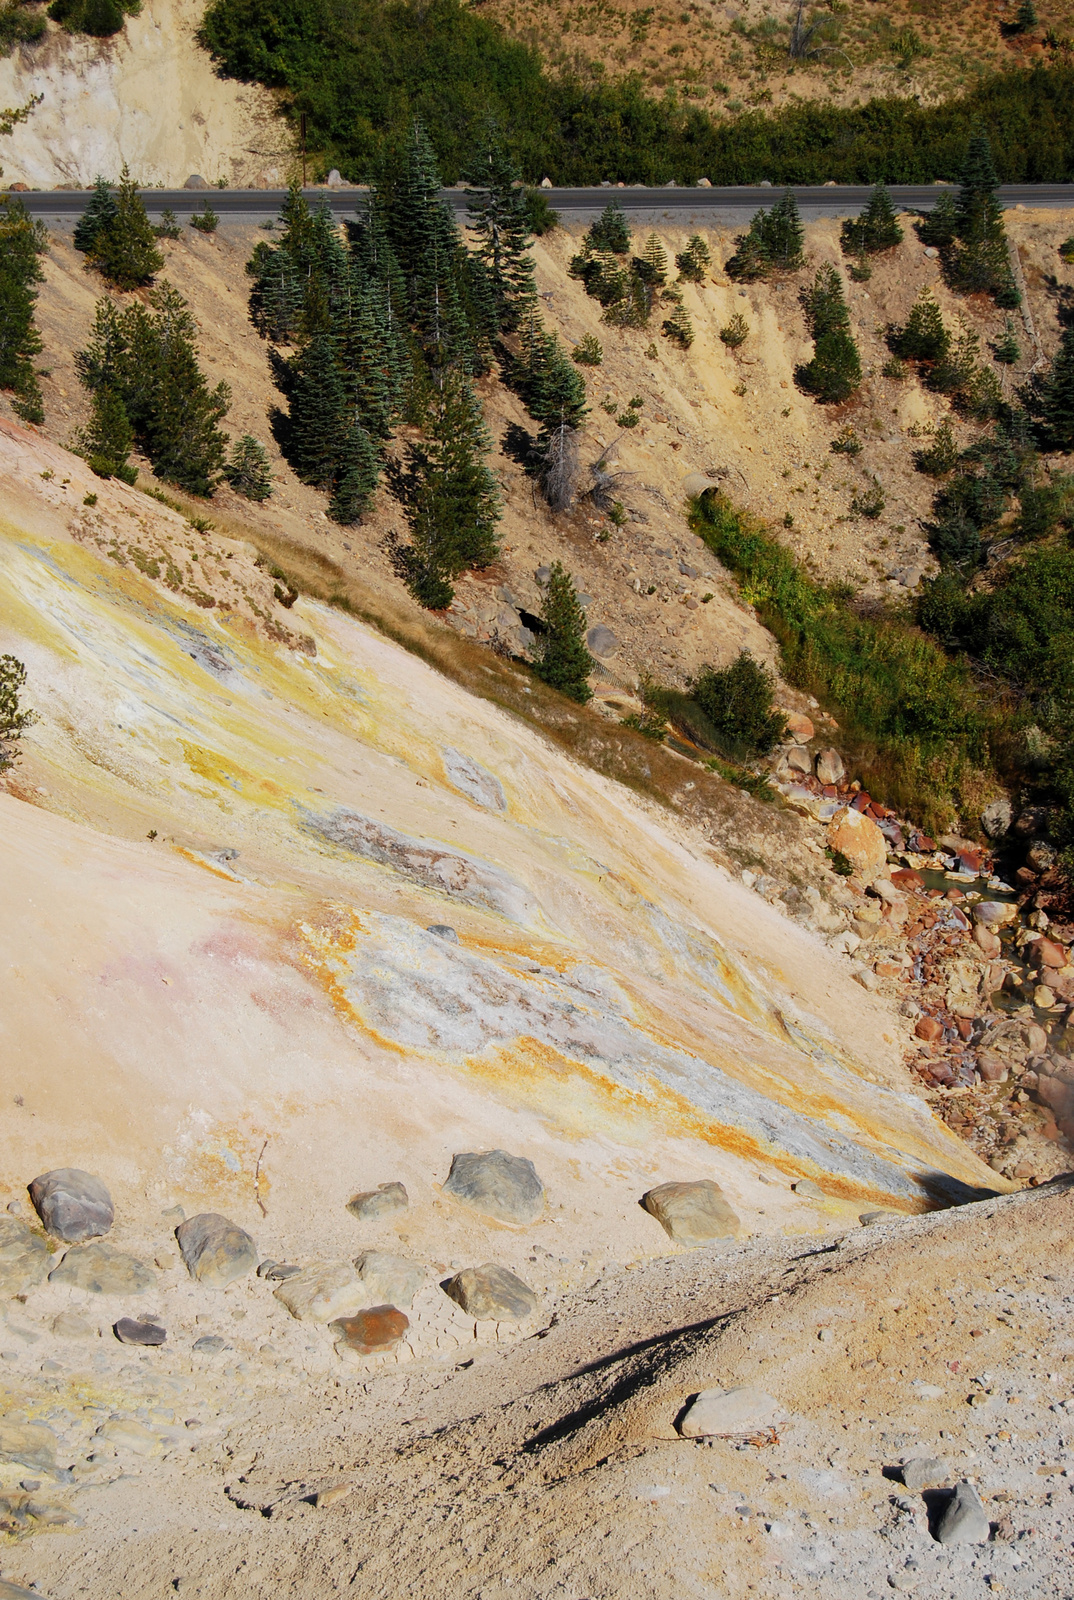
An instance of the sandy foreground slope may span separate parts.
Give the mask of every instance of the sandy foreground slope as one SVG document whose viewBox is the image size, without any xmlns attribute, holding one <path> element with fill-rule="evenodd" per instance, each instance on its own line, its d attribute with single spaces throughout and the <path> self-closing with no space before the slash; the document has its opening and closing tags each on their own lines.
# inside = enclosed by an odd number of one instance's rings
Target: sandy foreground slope
<svg viewBox="0 0 1074 1600">
<path fill-rule="evenodd" d="M 757 1330 L 705 1372 L 711 1342 L 665 1337 L 802 1281 L 813 1284 L 763 1325 L 791 1345 L 759 1376 L 782 1404 L 806 1416 L 800 1385 L 776 1382 L 839 1355 L 818 1334 L 820 1312 L 865 1363 L 891 1297 L 956 1293 L 955 1331 L 901 1361 L 907 1381 L 978 1352 L 961 1325 L 997 1250 L 1005 1287 L 1041 1289 L 1040 1263 L 1054 1276 L 1025 1336 L 1067 1390 L 1052 1324 L 1070 1230 L 1065 1192 L 975 1206 L 862 1231 L 858 1213 L 879 1205 L 910 1213 L 1001 1184 L 913 1095 L 898 1060 L 896 1020 L 820 942 L 735 883 L 689 826 L 580 766 L 527 726 L 343 613 L 302 600 L 284 611 L 250 548 L 89 471 L 60 447 L 6 423 L 0 429 L 0 648 L 25 660 L 37 721 L 1 801 L 4 1202 L 29 1218 L 24 1185 L 42 1169 L 71 1164 L 101 1173 L 117 1202 L 112 1241 L 153 1273 L 142 1296 L 98 1295 L 48 1282 L 3 1307 L 4 1428 L 48 1428 L 44 1455 L 0 1440 L 0 1481 L 12 1542 L 0 1570 L 54 1595 L 330 1593 L 496 1594 L 516 1583 L 536 1594 L 723 1593 L 709 1533 L 680 1542 L 678 1463 L 705 1463 L 704 1515 L 729 1519 L 743 1583 L 781 1576 L 725 1494 L 779 1520 L 778 1455 L 734 1452 L 717 1474 L 712 1450 L 676 1443 L 671 1423 L 689 1386 L 759 1374 Z M 250 1276 L 216 1293 L 187 1278 L 173 1235 L 180 1214 L 221 1211 L 251 1231 L 261 1256 L 301 1264 L 390 1248 L 426 1271 L 398 1354 L 344 1367 L 325 1328 L 292 1319 L 267 1282 Z M 533 1160 L 548 1192 L 538 1221 L 515 1229 L 467 1212 L 441 1190 L 453 1153 L 496 1146 Z M 742 1221 L 743 1238 L 690 1256 L 636 1203 L 654 1182 L 715 1177 Z M 538 1312 L 519 1325 L 468 1320 L 438 1286 L 455 1269 L 489 1260 L 513 1269 L 538 1293 Z M 560 1484 L 577 1476 L 612 1497 L 606 1523 L 616 1560 L 589 1554 L 568 1583 L 549 1557 L 591 1543 L 604 1510 Z M 635 1416 L 629 1347 L 657 1340 L 661 1411 L 644 1424 Z M 396 1179 L 408 1186 L 408 1210 L 361 1226 L 344 1209 L 352 1192 Z M 303 1491 L 355 1473 L 367 1492 L 305 1532 Z M 120 1315 L 159 1316 L 169 1343 L 140 1355 L 111 1334 Z M 553 1427 L 555 1471 L 507 1470 L 533 1429 Z M 828 1486 L 830 1440 L 796 1423 L 792 1432 Z M 615 1449 L 573 1450 L 596 1435 L 559 1422 L 607 1414 Z M 411 1435 L 480 1415 L 434 1444 L 396 1453 Z M 1060 1449 L 1034 1399 L 1030 1451 Z M 969 1391 L 961 1370 L 942 1392 L 957 1419 Z M 560 1383 L 589 1360 L 606 1376 Z M 821 1184 L 823 1199 L 791 1192 L 803 1176 Z M 850 1368 L 831 1368 L 829 1407 Z M 800 1548 L 833 1551 L 815 1527 Z M 478 1531 L 455 1537 L 474 1505 Z M 24 1506 L 47 1495 L 43 1520 Z"/>
</svg>

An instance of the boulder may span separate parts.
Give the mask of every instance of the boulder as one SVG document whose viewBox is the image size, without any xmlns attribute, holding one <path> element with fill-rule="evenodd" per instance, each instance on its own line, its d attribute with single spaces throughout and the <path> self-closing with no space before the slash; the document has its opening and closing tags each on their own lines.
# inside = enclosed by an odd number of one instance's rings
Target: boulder
<svg viewBox="0 0 1074 1600">
<path fill-rule="evenodd" d="M 150 1321 L 144 1321 L 128 1318 L 122 1318 L 115 1323 L 113 1330 L 118 1341 L 128 1344 L 153 1347 L 163 1345 L 167 1338 L 166 1329 Z"/>
<path fill-rule="evenodd" d="M 887 858 L 887 843 L 883 834 L 872 819 L 851 807 L 843 807 L 835 815 L 829 828 L 828 843 L 830 849 L 845 856 L 861 879 L 868 884 L 878 877 L 885 867 Z"/>
<path fill-rule="evenodd" d="M 445 1286 L 445 1293 L 458 1304 L 465 1313 L 477 1320 L 521 1321 L 536 1311 L 538 1303 L 535 1293 L 510 1270 L 493 1263 L 459 1271 Z"/>
<path fill-rule="evenodd" d="M 816 776 L 823 785 L 838 785 L 844 781 L 846 776 L 846 769 L 839 752 L 830 747 L 823 750 L 818 754 L 816 762 Z"/>
<path fill-rule="evenodd" d="M 828 1197 L 820 1186 L 810 1179 L 803 1179 L 795 1182 L 792 1186 L 793 1191 L 800 1196 L 815 1199 L 824 1200 Z"/>
<path fill-rule="evenodd" d="M 1039 968 L 1046 968 L 1054 970 L 1060 970 L 1067 965 L 1067 953 L 1062 946 L 1050 939 L 1042 936 L 1035 944 L 1030 954 L 1031 964 Z"/>
<path fill-rule="evenodd" d="M 1008 1063 L 997 1052 L 987 1049 L 982 1049 L 978 1051 L 977 1062 L 977 1070 L 982 1082 L 997 1083 L 1006 1081 L 1008 1073 Z"/>
<path fill-rule="evenodd" d="M 52 1255 L 47 1243 L 24 1222 L 10 1215 L 0 1215 L 0 1299 L 10 1298 L 24 1293 L 38 1284 L 45 1278 L 52 1261 Z"/>
<path fill-rule="evenodd" d="M 409 1329 L 409 1320 L 403 1312 L 389 1303 L 365 1309 L 350 1317 L 337 1319 L 330 1325 L 336 1336 L 337 1353 L 364 1356 L 389 1352 L 397 1346 Z"/>
<path fill-rule="evenodd" d="M 115 1295 L 128 1295 L 145 1293 L 157 1285 L 157 1275 L 136 1258 L 102 1242 L 88 1244 L 68 1250 L 49 1276 L 49 1281 L 90 1292 Z"/>
<path fill-rule="evenodd" d="M 731 1437 L 756 1434 L 774 1426 L 781 1413 L 780 1403 L 763 1391 L 744 1386 L 730 1389 L 712 1388 L 702 1391 L 692 1400 L 679 1424 L 679 1431 L 685 1438 L 714 1437 Z"/>
<path fill-rule="evenodd" d="M 109 1192 L 100 1178 L 80 1169 L 66 1168 L 49 1171 L 34 1179 L 29 1186 L 30 1198 L 43 1224 L 48 1232 L 68 1243 L 77 1243 L 106 1234 L 114 1222 L 114 1208 Z"/>
<path fill-rule="evenodd" d="M 361 1192 L 353 1196 L 347 1205 L 347 1210 L 359 1220 L 367 1222 L 378 1220 L 408 1206 L 408 1194 L 402 1182 L 389 1182 L 379 1186 L 377 1190 Z"/>
<path fill-rule="evenodd" d="M 456 930 L 448 924 L 433 924 L 428 927 L 426 931 L 445 941 L 456 945 L 460 942 Z"/>
<path fill-rule="evenodd" d="M 991 929 L 1001 927 L 1017 919 L 1018 913 L 1017 905 L 1012 902 L 990 901 L 981 901 L 974 906 L 972 915 L 975 922 L 982 924 Z"/>
<path fill-rule="evenodd" d="M 691 1246 L 700 1246 L 716 1238 L 739 1237 L 743 1231 L 740 1220 L 726 1201 L 719 1186 L 711 1180 L 665 1183 L 647 1192 L 642 1199 L 642 1206 L 661 1223 L 669 1237 L 675 1242 Z"/>
<path fill-rule="evenodd" d="M 1009 799 L 999 798 L 986 805 L 981 814 L 981 824 L 983 830 L 989 838 L 999 838 L 1006 834 L 1010 828 L 1012 819 L 1012 809 Z"/>
<path fill-rule="evenodd" d="M 922 1016 L 915 1025 L 915 1033 L 916 1037 L 926 1042 L 936 1042 L 942 1039 L 944 1031 L 943 1024 L 939 1019 L 929 1016 Z"/>
<path fill-rule="evenodd" d="M 352 1315 L 368 1304 L 357 1275 L 350 1263 L 343 1261 L 313 1262 L 299 1274 L 283 1282 L 274 1292 L 274 1297 L 284 1305 L 296 1320 L 319 1323 L 328 1323 L 338 1318 Z"/>
<path fill-rule="evenodd" d="M 343 180 L 341 174 L 338 169 L 332 168 L 329 172 L 326 181 L 326 186 L 330 188 L 338 188 L 343 187 Z"/>
<path fill-rule="evenodd" d="M 942 1513 L 937 1526 L 936 1537 L 940 1543 L 947 1544 L 971 1542 L 982 1543 L 989 1541 L 991 1530 L 989 1519 L 975 1486 L 964 1482 L 958 1485 Z"/>
<path fill-rule="evenodd" d="M 902 1464 L 901 1473 L 904 1486 L 913 1493 L 919 1493 L 924 1490 L 944 1485 L 950 1477 L 950 1469 L 948 1463 L 941 1458 L 922 1457 L 910 1459 Z"/>
<path fill-rule="evenodd" d="M 359 1284 L 365 1296 L 365 1305 L 390 1305 L 400 1307 L 411 1307 L 415 1295 L 425 1279 L 425 1269 L 409 1259 L 383 1252 L 369 1250 L 359 1256 L 354 1262 Z"/>
<path fill-rule="evenodd" d="M 809 751 L 803 747 L 795 745 L 785 752 L 781 765 L 791 772 L 796 772 L 806 776 L 812 773 L 812 758 Z"/>
<path fill-rule="evenodd" d="M 859 1219 L 861 1226 L 866 1227 L 897 1221 L 905 1220 L 903 1213 L 889 1209 L 876 1209 L 860 1214 Z"/>
<path fill-rule="evenodd" d="M 208 190 L 210 185 L 200 174 L 191 174 L 185 182 L 183 187 L 188 190 Z"/>
<path fill-rule="evenodd" d="M 526 1158 L 514 1156 L 499 1148 L 491 1151 L 455 1154 L 443 1190 L 478 1212 L 506 1223 L 529 1224 L 536 1220 L 543 1210 L 545 1194 L 544 1187 L 531 1161 Z"/>
<path fill-rule="evenodd" d="M 243 1229 L 219 1214 L 201 1213 L 181 1223 L 176 1230 L 176 1236 L 184 1262 L 191 1276 L 206 1287 L 220 1289 L 255 1269 L 259 1261 L 254 1240 Z"/>
<path fill-rule="evenodd" d="M 591 655 L 601 659 L 606 659 L 615 655 L 619 648 L 619 642 L 616 635 L 608 627 L 598 624 L 587 631 L 587 647 Z"/>
<path fill-rule="evenodd" d="M 785 718 L 787 733 L 800 745 L 806 745 L 813 739 L 815 731 L 813 723 L 809 717 L 801 713 L 793 712 L 786 714 Z"/>
</svg>

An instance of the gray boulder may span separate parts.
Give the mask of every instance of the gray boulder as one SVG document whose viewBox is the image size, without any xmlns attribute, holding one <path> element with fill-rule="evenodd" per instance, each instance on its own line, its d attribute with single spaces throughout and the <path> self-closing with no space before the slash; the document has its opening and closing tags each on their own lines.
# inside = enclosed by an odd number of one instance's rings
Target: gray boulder
<svg viewBox="0 0 1074 1600">
<path fill-rule="evenodd" d="M 587 631 L 587 648 L 591 654 L 599 659 L 606 659 L 615 655 L 619 648 L 619 641 L 612 630 L 602 625 L 597 625 Z"/>
<path fill-rule="evenodd" d="M 52 1256 L 48 1244 L 25 1223 L 12 1216 L 0 1215 L 0 1298 L 9 1298 L 26 1292 L 44 1279 L 52 1262 Z"/>
<path fill-rule="evenodd" d="M 367 1306 L 390 1305 L 397 1307 L 411 1307 L 415 1295 L 425 1279 L 424 1269 L 411 1260 L 388 1253 L 370 1250 L 365 1252 L 356 1259 L 354 1264 L 364 1301 Z"/>
<path fill-rule="evenodd" d="M 157 1275 L 136 1258 L 102 1242 L 87 1244 L 67 1251 L 60 1262 L 49 1275 L 49 1282 L 61 1284 L 88 1292 L 115 1295 L 129 1295 L 145 1293 L 157 1285 Z"/>
<path fill-rule="evenodd" d="M 359 1220 L 368 1222 L 378 1220 L 408 1206 L 408 1194 L 402 1182 L 390 1182 L 379 1186 L 377 1190 L 361 1192 L 353 1196 L 347 1205 L 347 1210 Z"/>
<path fill-rule="evenodd" d="M 191 1276 L 208 1288 L 223 1289 L 230 1283 L 256 1269 L 258 1262 L 257 1250 L 251 1237 L 240 1227 L 219 1214 L 202 1213 L 182 1222 L 175 1233 L 184 1262 Z"/>
<path fill-rule="evenodd" d="M 907 1489 L 914 1493 L 944 1485 L 950 1478 L 950 1469 L 948 1463 L 941 1458 L 919 1457 L 904 1462 L 901 1468 L 902 1481 Z"/>
<path fill-rule="evenodd" d="M 1012 817 L 1012 809 L 1010 801 L 1005 798 L 999 798 L 986 805 L 981 814 L 981 826 L 989 838 L 999 838 L 1006 834 L 1011 827 Z"/>
<path fill-rule="evenodd" d="M 508 1223 L 529 1224 L 540 1215 L 544 1205 L 544 1187 L 531 1160 L 511 1155 L 499 1148 L 491 1151 L 455 1154 L 443 1190 L 480 1213 Z"/>
<path fill-rule="evenodd" d="M 426 931 L 447 942 L 458 945 L 460 941 L 454 928 L 446 924 L 433 924 L 428 927 Z"/>
<path fill-rule="evenodd" d="M 691 1182 L 666 1183 L 647 1192 L 642 1199 L 642 1206 L 658 1220 L 673 1241 L 690 1246 L 697 1246 L 721 1237 L 739 1237 L 742 1231 L 740 1219 L 725 1200 L 718 1185 L 711 1180 L 699 1180 Z"/>
<path fill-rule="evenodd" d="M 869 1227 L 886 1223 L 901 1221 L 905 1220 L 905 1214 L 891 1209 L 877 1209 L 860 1214 L 859 1221 L 863 1227 Z"/>
<path fill-rule="evenodd" d="M 937 1525 L 936 1537 L 940 1543 L 947 1544 L 972 1542 L 977 1543 L 987 1542 L 991 1532 L 990 1521 L 976 1489 L 973 1485 L 965 1482 L 958 1484 L 951 1499 L 944 1509 Z"/>
<path fill-rule="evenodd" d="M 208 190 L 210 187 L 209 183 L 200 174 L 191 174 L 184 184 L 184 188 L 188 190 Z"/>
<path fill-rule="evenodd" d="M 703 1391 L 694 1398 L 680 1422 L 680 1433 L 686 1438 L 752 1435 L 772 1427 L 781 1413 L 779 1402 L 765 1392 L 748 1387 L 737 1387 L 727 1390 L 713 1388 Z"/>
<path fill-rule="evenodd" d="M 536 1311 L 538 1303 L 535 1293 L 524 1282 L 508 1269 L 492 1264 L 486 1264 L 480 1267 L 465 1269 L 454 1276 L 445 1287 L 445 1291 L 466 1314 L 478 1320 L 521 1321 Z"/>
<path fill-rule="evenodd" d="M 101 1179 L 80 1169 L 67 1168 L 51 1170 L 34 1179 L 29 1186 L 30 1198 L 43 1224 L 48 1232 L 68 1243 L 78 1243 L 107 1233 L 114 1222 L 114 1207 L 108 1191 Z"/>
<path fill-rule="evenodd" d="M 123 1318 L 115 1322 L 113 1330 L 116 1337 L 121 1343 L 151 1347 L 163 1345 L 167 1338 L 166 1330 L 155 1322 Z"/>
</svg>

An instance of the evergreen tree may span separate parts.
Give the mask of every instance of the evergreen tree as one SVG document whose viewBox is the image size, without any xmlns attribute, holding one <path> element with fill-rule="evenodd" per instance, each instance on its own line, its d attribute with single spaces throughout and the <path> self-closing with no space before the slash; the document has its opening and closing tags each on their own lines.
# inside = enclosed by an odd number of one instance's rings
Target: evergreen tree
<svg viewBox="0 0 1074 1600">
<path fill-rule="evenodd" d="M 376 448 L 369 435 L 359 422 L 355 421 L 345 432 L 337 462 L 337 477 L 328 509 L 329 518 L 341 525 L 350 525 L 357 522 L 367 506 L 377 486 L 379 475 L 379 460 Z"/>
<path fill-rule="evenodd" d="M 37 720 L 34 711 L 20 705 L 20 695 L 26 679 L 26 670 L 23 663 L 10 654 L 0 654 L 0 774 L 11 769 L 18 757 L 18 741 L 25 730 Z"/>
<path fill-rule="evenodd" d="M 77 449 L 96 474 L 103 478 L 116 477 L 130 485 L 137 480 L 137 469 L 128 464 L 133 442 L 133 430 L 120 394 L 108 384 L 94 390 L 91 402 L 91 417 L 88 427 L 77 435 Z"/>
<path fill-rule="evenodd" d="M 1043 442 L 1047 448 L 1068 453 L 1074 450 L 1074 324 L 1064 329 L 1059 346 L 1047 374 L 1036 379 L 1025 394 L 1027 411 L 1038 421 Z"/>
<path fill-rule="evenodd" d="M 252 501 L 259 502 L 266 500 L 272 493 L 272 475 L 267 453 L 263 445 L 251 435 L 245 434 L 235 442 L 228 462 L 223 471 L 223 476 L 237 493 Z"/>
<path fill-rule="evenodd" d="M 1004 328 L 1004 332 L 1000 339 L 995 342 L 992 348 L 995 359 L 1003 365 L 1015 365 L 1021 358 L 1021 349 L 1017 341 L 1014 325 L 1010 318 L 1006 318 Z"/>
<path fill-rule="evenodd" d="M 528 252 L 531 241 L 527 197 L 518 167 L 509 154 L 494 123 L 486 125 L 485 136 L 467 175 L 470 224 L 479 241 L 477 254 L 488 275 L 498 329 L 509 330 L 517 325 L 520 305 L 535 292 L 534 263 Z"/>
<path fill-rule="evenodd" d="M 208 495 L 224 463 L 227 440 L 217 425 L 225 417 L 230 401 L 230 389 L 222 382 L 210 390 L 198 363 L 195 344 L 197 326 L 180 293 L 165 281 L 150 297 L 156 346 L 153 416 L 146 429 L 146 449 L 158 475 L 195 495 Z"/>
<path fill-rule="evenodd" d="M 158 249 L 152 226 L 128 168 L 124 165 L 116 198 L 114 215 L 97 230 L 87 256 L 106 279 L 123 291 L 151 284 L 154 276 L 164 265 L 164 259 Z"/>
<path fill-rule="evenodd" d="M 703 238 L 699 235 L 692 235 L 685 250 L 676 255 L 676 265 L 682 278 L 691 282 L 703 282 L 705 270 L 711 263 L 711 254 Z"/>
<path fill-rule="evenodd" d="M 162 210 L 160 223 L 154 226 L 153 230 L 154 236 L 158 239 L 177 240 L 182 237 L 182 230 L 174 212 L 170 207 Z"/>
<path fill-rule="evenodd" d="M 250 318 L 261 337 L 276 343 L 289 343 L 300 325 L 303 306 L 303 290 L 296 263 L 288 251 L 281 247 L 274 248 L 265 241 L 259 241 L 245 268 L 254 281 L 249 300 Z"/>
<path fill-rule="evenodd" d="M 775 681 L 770 669 L 744 649 L 726 669 L 704 667 L 690 686 L 691 695 L 715 730 L 726 753 L 739 759 L 750 759 L 769 754 L 785 735 L 786 719 L 773 704 Z"/>
<path fill-rule="evenodd" d="M 944 254 L 944 273 L 952 286 L 966 293 L 989 292 L 999 305 L 1012 308 L 1020 304 L 1020 295 L 1015 285 L 1009 259 L 1002 208 L 996 194 L 998 183 L 989 141 L 979 128 L 971 135 L 965 157 L 959 194 L 955 203 L 956 240 Z"/>
<path fill-rule="evenodd" d="M 590 248 L 595 251 L 607 251 L 613 254 L 620 255 L 628 253 L 631 247 L 631 234 L 629 226 L 618 201 L 611 201 L 597 221 L 591 225 L 584 237 Z"/>
<path fill-rule="evenodd" d="M 397 467 L 391 474 L 392 491 L 405 509 L 411 542 L 398 553 L 398 566 L 416 598 L 429 609 L 443 609 L 453 597 L 452 580 L 468 567 L 487 567 L 499 552 L 495 533 L 501 510 L 496 483 L 483 460 L 492 446 L 479 403 L 464 373 L 457 368 L 446 371 L 431 397 L 422 440 L 407 445 L 405 470 Z"/>
<path fill-rule="evenodd" d="M 843 295 L 841 278 L 833 265 L 819 268 L 812 285 L 801 290 L 800 297 L 808 328 L 815 341 L 813 360 L 795 370 L 798 385 L 823 403 L 838 403 L 847 399 L 861 383 L 862 373 L 859 353 L 850 329 L 849 312 Z"/>
<path fill-rule="evenodd" d="M 788 190 L 770 210 L 763 225 L 763 233 L 769 260 L 775 269 L 785 271 L 798 271 L 804 264 L 804 231 L 794 193 Z"/>
<path fill-rule="evenodd" d="M 343 418 L 346 408 L 346 394 L 337 356 L 337 341 L 330 332 L 320 331 L 313 335 L 290 367 L 289 412 L 285 419 L 276 419 L 277 440 L 288 463 L 303 482 L 326 489 L 334 485 L 344 442 Z"/>
<path fill-rule="evenodd" d="M 0 201 L 0 387 L 14 392 L 14 410 L 27 423 L 41 423 L 44 419 L 41 392 L 33 362 L 43 346 L 34 321 L 37 292 L 34 286 L 44 280 L 38 258 L 47 248 L 48 235 L 43 225 L 32 220 L 23 202 L 10 194 Z"/>
<path fill-rule="evenodd" d="M 647 284 L 657 287 L 662 286 L 666 283 L 667 265 L 667 256 L 656 233 L 651 233 L 646 242 L 640 262 L 635 265 L 635 269 Z"/>
<path fill-rule="evenodd" d="M 841 240 L 844 253 L 848 255 L 874 254 L 889 250 L 901 243 L 904 235 L 885 185 L 881 180 L 874 188 L 864 212 L 858 218 L 845 221 L 841 230 Z"/>
<path fill-rule="evenodd" d="M 886 340 L 894 354 L 905 360 L 936 362 L 946 357 L 951 345 L 951 337 L 943 322 L 941 310 L 927 287 L 918 296 L 906 324 L 901 328 L 890 327 Z"/>
<path fill-rule="evenodd" d="M 73 242 L 76 249 L 85 254 L 91 253 L 100 232 L 112 223 L 117 213 L 117 205 L 110 186 L 102 176 L 98 175 L 89 201 L 74 229 Z"/>
<path fill-rule="evenodd" d="M 920 239 L 925 245 L 942 250 L 948 248 L 953 242 L 956 236 L 958 227 L 958 216 L 955 199 L 950 190 L 945 189 L 941 194 L 936 204 L 927 215 L 916 224 L 916 230 Z"/>
<path fill-rule="evenodd" d="M 1022 0 L 1018 8 L 1016 20 L 1017 27 L 1021 32 L 1037 26 L 1038 18 L 1033 0 Z"/>
<path fill-rule="evenodd" d="M 689 348 L 694 338 L 694 332 L 691 320 L 685 306 L 679 303 L 669 318 L 665 319 L 662 325 L 662 332 L 684 349 Z"/>
<path fill-rule="evenodd" d="M 588 678 L 595 665 L 586 646 L 586 618 L 577 596 L 572 579 L 559 560 L 552 565 L 542 611 L 546 631 L 538 639 L 534 672 L 543 681 L 579 703 L 585 704 L 591 697 Z"/>
</svg>

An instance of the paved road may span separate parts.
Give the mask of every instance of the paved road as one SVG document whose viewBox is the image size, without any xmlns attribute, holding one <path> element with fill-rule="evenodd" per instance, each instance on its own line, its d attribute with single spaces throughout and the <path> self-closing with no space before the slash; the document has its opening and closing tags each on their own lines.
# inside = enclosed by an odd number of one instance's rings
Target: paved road
<svg viewBox="0 0 1074 1600">
<path fill-rule="evenodd" d="M 545 192 L 556 210 L 581 217 L 597 213 L 614 197 L 626 211 L 664 220 L 737 221 L 778 197 L 782 190 L 770 186 L 709 188 L 597 188 L 555 189 Z M 156 216 L 167 207 L 180 216 L 188 215 L 209 200 L 222 220 L 267 219 L 277 213 L 286 191 L 242 190 L 182 190 L 142 190 L 147 209 Z M 795 187 L 794 191 L 803 215 L 808 217 L 853 215 L 863 207 L 871 192 L 868 186 Z M 1004 206 L 1074 208 L 1074 184 L 1056 185 L 1008 185 L 999 190 Z M 34 215 L 58 220 L 80 214 L 87 201 L 86 191 L 46 191 L 21 195 Z M 312 202 L 325 198 L 337 214 L 352 214 L 362 200 L 364 191 L 353 189 L 312 189 L 305 191 Z M 893 186 L 890 192 L 897 205 L 911 209 L 932 207 L 940 191 L 937 186 Z M 444 190 L 444 198 L 459 212 L 465 211 L 466 201 L 462 190 Z"/>
</svg>

